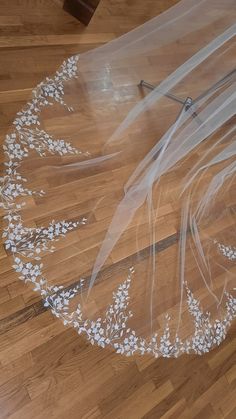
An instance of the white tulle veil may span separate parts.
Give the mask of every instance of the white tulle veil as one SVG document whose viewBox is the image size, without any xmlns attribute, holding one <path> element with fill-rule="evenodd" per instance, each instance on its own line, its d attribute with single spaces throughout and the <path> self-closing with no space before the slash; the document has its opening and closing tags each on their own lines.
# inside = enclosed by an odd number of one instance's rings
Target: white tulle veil
<svg viewBox="0 0 236 419">
<path fill-rule="evenodd" d="M 7 136 L 4 147 L 6 154 L 5 171 L 1 184 L 6 226 L 4 231 L 5 247 L 12 254 L 13 266 L 20 279 L 42 295 L 45 304 L 56 316 L 101 347 L 112 347 L 119 353 L 128 355 L 149 353 L 154 356 L 178 356 L 184 353 L 203 354 L 223 341 L 236 313 L 235 284 L 236 262 L 236 171 L 235 110 L 236 106 L 235 35 L 236 0 L 182 0 L 176 6 L 127 34 L 103 46 L 66 60 L 55 74 L 39 84 L 33 92 L 32 99 L 16 116 L 13 127 Z"/>
</svg>

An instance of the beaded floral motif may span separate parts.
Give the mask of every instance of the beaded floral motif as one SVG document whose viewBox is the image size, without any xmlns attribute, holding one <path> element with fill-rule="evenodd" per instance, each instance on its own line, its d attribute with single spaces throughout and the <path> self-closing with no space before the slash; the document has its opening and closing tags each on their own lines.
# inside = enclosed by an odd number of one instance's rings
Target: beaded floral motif
<svg viewBox="0 0 236 419">
<path fill-rule="evenodd" d="M 73 288 L 65 289 L 61 286 L 49 286 L 43 272 L 42 253 L 54 251 L 52 242 L 58 240 L 70 231 L 83 225 L 88 221 L 84 218 L 75 222 L 62 220 L 58 222 L 52 221 L 49 225 L 36 228 L 24 227 L 20 212 L 25 203 L 18 200 L 25 196 L 33 195 L 44 196 L 44 191 L 34 191 L 27 188 L 27 179 L 23 178 L 19 171 L 22 160 L 28 157 L 33 150 L 43 158 L 47 153 L 60 155 L 77 154 L 88 156 L 87 152 L 75 149 L 71 144 L 63 139 L 55 139 L 41 128 L 40 113 L 44 107 L 51 106 L 56 102 L 65 107 L 69 111 L 74 110 L 64 102 L 64 83 L 77 76 L 77 67 L 78 55 L 64 62 L 53 78 L 48 78 L 33 90 L 33 98 L 22 111 L 18 113 L 14 122 L 15 131 L 6 136 L 4 148 L 7 157 L 5 174 L 1 181 L 1 189 L 2 207 L 6 212 L 5 220 L 7 225 L 3 233 L 6 249 L 12 252 L 14 261 L 13 267 L 21 280 L 32 285 L 34 290 L 40 293 L 44 301 L 45 306 L 50 308 L 53 314 L 62 320 L 64 324 L 73 326 L 79 334 L 84 333 L 91 343 L 104 347 L 110 345 L 119 353 L 129 356 L 137 353 L 143 355 L 147 353 L 157 357 L 176 357 L 182 353 L 193 353 L 202 354 L 209 351 L 215 345 L 219 345 L 225 337 L 226 331 L 236 314 L 236 299 L 226 292 L 226 314 L 223 320 L 210 321 L 210 313 L 203 313 L 199 303 L 185 283 L 189 313 L 194 319 L 194 333 L 191 339 L 182 341 L 178 335 L 172 338 L 169 323 L 171 319 L 169 315 L 165 315 L 165 324 L 163 334 L 154 333 L 149 340 L 139 336 L 127 325 L 133 314 L 129 309 L 129 291 L 134 271 L 131 267 L 126 279 L 113 294 L 113 302 L 108 306 L 104 317 L 92 320 L 83 318 L 83 310 L 80 303 L 73 312 L 69 312 L 70 301 L 83 291 L 84 283 L 82 278 Z M 235 249 L 218 244 L 219 250 L 231 260 L 235 260 Z"/>
</svg>

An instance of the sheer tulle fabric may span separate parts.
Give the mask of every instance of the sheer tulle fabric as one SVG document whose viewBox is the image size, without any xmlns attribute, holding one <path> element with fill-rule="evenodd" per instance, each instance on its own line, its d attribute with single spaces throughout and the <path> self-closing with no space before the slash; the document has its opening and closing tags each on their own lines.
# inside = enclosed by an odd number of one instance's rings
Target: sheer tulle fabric
<svg viewBox="0 0 236 419">
<path fill-rule="evenodd" d="M 236 314 L 235 281 L 236 239 L 235 194 L 236 150 L 234 113 L 236 104 L 234 59 L 235 55 L 235 0 L 186 0 L 131 32 L 99 48 L 67 59 L 54 76 L 47 78 L 33 92 L 32 99 L 16 117 L 13 128 L 5 142 L 6 170 L 2 183 L 6 225 L 4 232 L 6 250 L 12 251 L 13 265 L 19 277 L 41 294 L 45 304 L 56 316 L 101 347 L 109 346 L 126 355 L 149 353 L 154 356 L 178 356 L 184 353 L 203 354 L 222 342 Z M 141 80 L 151 83 L 155 88 L 140 85 Z"/>
</svg>

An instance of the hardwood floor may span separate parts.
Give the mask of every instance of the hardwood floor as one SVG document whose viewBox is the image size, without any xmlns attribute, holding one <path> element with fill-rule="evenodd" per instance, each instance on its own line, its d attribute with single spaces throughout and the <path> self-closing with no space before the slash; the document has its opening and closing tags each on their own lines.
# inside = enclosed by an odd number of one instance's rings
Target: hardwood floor
<svg viewBox="0 0 236 419">
<path fill-rule="evenodd" d="M 18 280 L 11 267 L 12 263 L 2 244 L 0 251 L 0 418 L 23 419 L 41 418 L 72 419 L 91 419 L 104 418 L 136 419 L 140 418 L 153 419 L 181 418 L 192 419 L 234 419 L 236 415 L 236 348 L 235 327 L 231 329 L 224 343 L 217 349 L 202 357 L 184 356 L 178 359 L 155 359 L 147 357 L 124 358 L 107 349 L 93 347 L 73 330 L 66 327 L 46 309 L 36 295 Z M 111 40 L 149 19 L 174 4 L 178 0 L 101 0 L 96 12 L 87 28 L 63 10 L 61 0 L 10 0 L 0 0 L 0 114 L 1 120 L 0 135 L 2 141 L 16 113 L 25 103 L 30 96 L 31 89 L 46 76 L 54 72 L 62 61 L 70 55 L 81 52 Z M 42 214 L 41 219 L 46 219 L 48 214 Z"/>
</svg>

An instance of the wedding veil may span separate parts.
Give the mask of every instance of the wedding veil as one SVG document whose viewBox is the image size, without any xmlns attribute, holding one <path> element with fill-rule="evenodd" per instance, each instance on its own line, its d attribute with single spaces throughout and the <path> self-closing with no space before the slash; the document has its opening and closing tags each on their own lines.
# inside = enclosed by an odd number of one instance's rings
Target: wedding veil
<svg viewBox="0 0 236 419">
<path fill-rule="evenodd" d="M 12 129 L 6 137 L 4 148 L 6 153 L 5 172 L 1 182 L 3 208 L 5 212 L 4 246 L 12 255 L 12 263 L 19 278 L 41 294 L 45 305 L 67 325 L 72 326 L 93 344 L 114 348 L 116 352 L 128 355 L 149 353 L 154 356 L 176 357 L 184 353 L 203 354 L 222 342 L 236 314 L 235 282 L 236 268 L 236 195 L 235 186 L 236 163 L 235 118 L 236 96 L 235 43 L 236 15 L 235 0 L 182 0 L 175 6 L 136 29 L 105 45 L 67 59 L 55 74 L 42 82 L 33 91 L 31 100 L 16 116 Z"/>
</svg>

